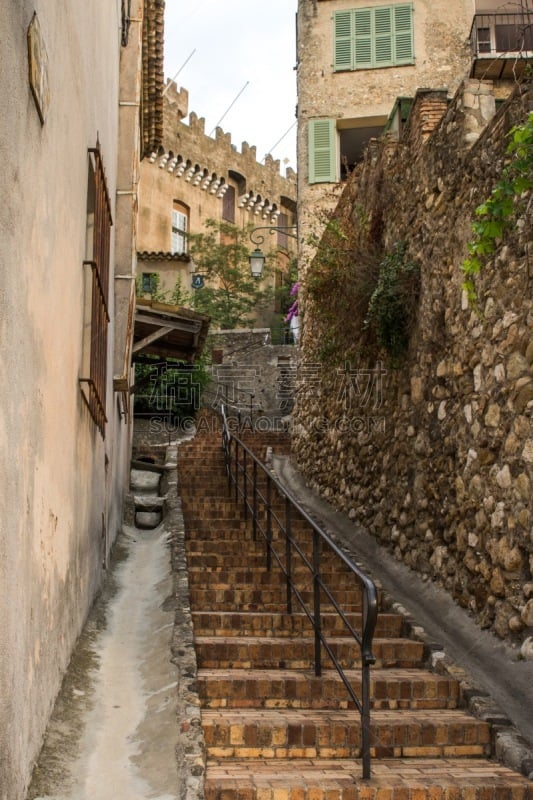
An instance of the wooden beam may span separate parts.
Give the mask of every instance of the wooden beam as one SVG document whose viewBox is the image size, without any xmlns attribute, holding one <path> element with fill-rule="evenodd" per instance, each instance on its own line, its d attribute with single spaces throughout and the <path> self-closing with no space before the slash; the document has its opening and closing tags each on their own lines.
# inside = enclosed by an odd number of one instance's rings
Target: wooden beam
<svg viewBox="0 0 533 800">
<path fill-rule="evenodd" d="M 140 351 L 153 342 L 159 339 L 168 333 L 169 333 L 175 328 L 167 326 L 159 328 L 153 333 L 134 343 L 133 347 L 132 352 L 135 353 Z"/>
<path fill-rule="evenodd" d="M 202 325 L 201 321 L 191 320 L 190 321 L 183 318 L 179 320 L 174 319 L 167 315 L 158 315 L 159 318 L 142 313 L 136 312 L 135 321 L 144 324 L 148 324 L 153 326 L 159 324 L 163 324 L 171 329 L 183 331 L 190 333 L 195 333 L 201 330 Z"/>
</svg>

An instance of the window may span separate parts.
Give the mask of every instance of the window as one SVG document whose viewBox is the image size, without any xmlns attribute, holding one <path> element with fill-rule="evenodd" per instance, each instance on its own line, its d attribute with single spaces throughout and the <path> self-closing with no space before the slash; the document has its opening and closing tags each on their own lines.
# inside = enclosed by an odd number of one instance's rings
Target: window
<svg viewBox="0 0 533 800">
<path fill-rule="evenodd" d="M 152 273 L 147 273 L 143 272 L 142 275 L 141 287 L 143 293 L 151 293 L 152 289 Z"/>
<path fill-rule="evenodd" d="M 529 52 L 533 49 L 533 35 L 529 15 L 515 14 L 479 14 L 475 18 L 473 31 L 475 35 L 474 44 L 477 55 Z"/>
<path fill-rule="evenodd" d="M 387 118 L 375 116 L 355 119 L 331 120 L 313 120 L 309 122 L 309 183 L 333 183 L 339 180 L 345 180 L 356 165 L 363 159 L 365 151 L 371 139 L 378 138 L 382 135 Z"/>
<path fill-rule="evenodd" d="M 91 268 L 90 277 L 86 283 L 84 333 L 84 360 L 80 382 L 88 409 L 102 436 L 105 437 L 106 407 L 107 360 L 108 325 L 110 320 L 108 311 L 110 244 L 110 233 L 112 224 L 111 209 L 104 170 L 98 141 L 96 147 L 89 150 L 89 167 L 87 201 L 87 233 L 85 266 Z"/>
<path fill-rule="evenodd" d="M 414 63 L 413 20 L 412 4 L 399 5 L 334 12 L 334 71 L 343 71 L 384 67 L 403 64 L 407 65 Z"/>
<path fill-rule="evenodd" d="M 174 203 L 174 207 L 172 211 L 171 251 L 171 253 L 179 254 L 183 254 L 187 252 L 188 211 L 182 204 Z"/>
<path fill-rule="evenodd" d="M 236 188 L 229 184 L 227 190 L 223 198 L 223 203 L 222 216 L 224 220 L 231 223 L 235 223 L 235 189 Z"/>
<path fill-rule="evenodd" d="M 288 236 L 287 230 L 283 230 L 289 227 L 289 219 L 287 213 L 280 213 L 277 222 L 277 227 L 283 229 L 277 231 L 277 246 L 283 248 L 288 249 L 289 245 Z"/>
<path fill-rule="evenodd" d="M 313 120 L 309 121 L 308 136 L 309 162 L 309 183 L 335 182 L 337 178 L 337 171 L 336 167 L 337 161 L 337 138 L 334 120 Z"/>
</svg>

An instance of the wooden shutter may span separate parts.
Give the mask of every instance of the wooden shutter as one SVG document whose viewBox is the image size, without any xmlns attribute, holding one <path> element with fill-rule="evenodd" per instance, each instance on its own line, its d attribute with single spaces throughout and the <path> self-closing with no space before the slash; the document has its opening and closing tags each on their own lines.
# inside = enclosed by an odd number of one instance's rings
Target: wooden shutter
<svg viewBox="0 0 533 800">
<path fill-rule="evenodd" d="M 374 9 L 374 54 L 373 65 L 378 67 L 381 66 L 388 66 L 393 64 L 393 15 L 391 7 L 384 7 Z"/>
<path fill-rule="evenodd" d="M 353 32 L 353 15 L 350 10 L 345 12 L 336 12 L 334 16 L 334 33 L 335 37 L 334 56 L 334 67 L 335 71 L 350 70 L 354 69 L 353 48 L 353 43 L 354 39 Z"/>
<path fill-rule="evenodd" d="M 364 69 L 391 66 L 397 64 L 409 64 L 414 62 L 413 20 L 413 8 L 411 4 L 393 5 L 334 13 L 335 50 L 334 55 L 334 71 Z"/>
<path fill-rule="evenodd" d="M 317 183 L 324 182 L 331 183 L 337 181 L 335 121 L 329 120 L 310 120 L 308 129 L 309 137 L 309 183 Z"/>
<path fill-rule="evenodd" d="M 373 65 L 372 54 L 372 9 L 365 9 L 363 10 L 357 10 L 353 12 L 354 18 L 354 69 L 360 69 L 369 68 Z"/>
<path fill-rule="evenodd" d="M 394 43 L 395 53 L 394 62 L 398 64 L 414 63 L 414 56 L 413 23 L 412 5 L 401 5 L 394 7 Z"/>
<path fill-rule="evenodd" d="M 235 220 L 235 187 L 229 184 L 226 192 L 223 197 L 223 205 L 222 216 L 224 220 L 234 224 Z"/>
</svg>

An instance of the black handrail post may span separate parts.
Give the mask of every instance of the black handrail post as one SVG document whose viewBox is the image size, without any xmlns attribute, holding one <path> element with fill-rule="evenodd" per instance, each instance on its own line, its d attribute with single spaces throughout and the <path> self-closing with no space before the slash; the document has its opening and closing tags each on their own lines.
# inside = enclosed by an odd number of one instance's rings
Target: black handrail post
<svg viewBox="0 0 533 800">
<path fill-rule="evenodd" d="M 257 463 L 254 459 L 253 466 L 253 493 L 252 514 L 252 518 L 253 540 L 256 541 L 257 539 L 257 515 L 258 511 L 257 506 L 258 502 L 257 493 L 258 492 L 257 485 Z"/>
<path fill-rule="evenodd" d="M 244 513 L 245 522 L 249 521 L 248 520 L 248 487 L 247 464 L 247 452 L 244 448 L 243 453 L 243 462 L 242 466 L 243 482 L 243 491 Z"/>
<path fill-rule="evenodd" d="M 285 500 L 285 532 L 286 554 L 286 578 L 287 612 L 288 614 L 292 614 L 292 549 L 291 544 L 292 540 L 291 523 L 291 507 L 289 498 L 286 495 Z"/>
<path fill-rule="evenodd" d="M 235 502 L 238 503 L 239 476 L 238 450 L 239 445 L 238 444 L 238 440 L 234 440 L 235 442 Z"/>
<path fill-rule="evenodd" d="M 313 584 L 314 606 L 314 626 L 315 640 L 314 644 L 315 656 L 315 675 L 320 677 L 322 673 L 321 666 L 321 596 L 320 584 L 321 580 L 320 571 L 320 549 L 319 535 L 317 531 L 313 529 Z"/>
<path fill-rule="evenodd" d="M 231 497 L 231 486 L 232 482 L 231 477 L 231 440 L 228 433 L 224 429 L 223 438 L 224 457 L 225 463 L 225 467 L 227 475 L 228 483 L 228 497 Z"/>
<path fill-rule="evenodd" d="M 272 556 L 271 552 L 272 542 L 272 503 L 271 499 L 272 495 L 271 480 L 270 474 L 267 473 L 266 504 L 266 533 L 267 555 L 267 571 L 270 572 L 272 567 Z"/>
<path fill-rule="evenodd" d="M 366 780 L 371 778 L 371 762 L 370 739 L 370 665 L 363 659 L 362 670 L 361 699 L 362 712 L 361 710 L 361 745 L 362 755 L 363 777 Z"/>
</svg>

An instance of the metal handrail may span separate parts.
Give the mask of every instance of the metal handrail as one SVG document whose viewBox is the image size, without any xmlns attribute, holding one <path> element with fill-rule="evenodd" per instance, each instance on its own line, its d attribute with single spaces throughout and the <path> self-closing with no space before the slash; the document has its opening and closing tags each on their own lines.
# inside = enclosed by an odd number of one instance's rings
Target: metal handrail
<svg viewBox="0 0 533 800">
<path fill-rule="evenodd" d="M 230 387 L 226 384 L 218 381 L 214 384 L 214 388 L 209 387 L 204 390 L 204 395 L 209 394 L 214 395 L 215 399 L 211 406 L 216 411 L 220 412 L 223 407 L 233 409 L 236 413 L 238 430 L 241 431 L 243 425 L 242 418 L 244 409 L 249 416 L 250 424 L 252 423 L 254 412 L 254 408 L 255 392 L 234 386 Z M 240 403 L 237 396 L 237 402 L 230 402 L 228 398 L 228 391 L 231 387 L 233 394 L 243 395 L 248 398 L 248 408 L 244 403 Z M 224 397 L 222 401 L 219 398 L 219 390 L 224 389 Z"/>
<path fill-rule="evenodd" d="M 243 502 L 245 521 L 251 516 L 253 539 L 263 539 L 266 550 L 266 564 L 269 572 L 275 564 L 285 576 L 287 613 L 292 614 L 294 598 L 313 626 L 314 640 L 315 675 L 320 676 L 322 672 L 322 652 L 327 652 L 361 718 L 361 745 L 363 780 L 371 777 L 370 725 L 370 666 L 375 663 L 372 646 L 377 619 L 377 591 L 374 582 L 343 552 L 326 532 L 282 485 L 244 442 L 231 432 L 225 410 L 222 405 L 222 441 L 229 494 L 234 491 L 235 500 Z M 322 627 L 322 594 L 325 596 L 358 646 L 361 654 L 361 697 L 357 695 L 338 659 Z M 355 629 L 337 600 L 321 569 L 321 553 L 325 550 L 331 552 L 348 568 L 362 592 L 362 619 L 360 632 Z M 298 518 L 304 520 L 312 530 L 312 556 L 296 540 L 293 523 Z M 306 568 L 312 581 L 312 606 L 307 602 L 302 589 L 296 583 L 295 566 L 299 564 Z M 281 534 L 284 546 L 277 550 L 274 529 Z"/>
</svg>

